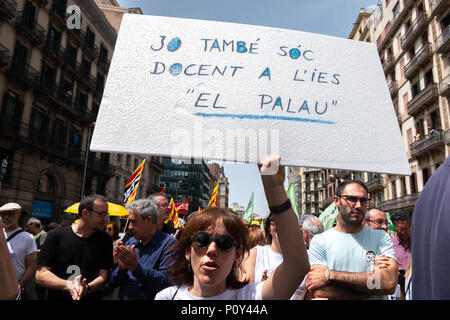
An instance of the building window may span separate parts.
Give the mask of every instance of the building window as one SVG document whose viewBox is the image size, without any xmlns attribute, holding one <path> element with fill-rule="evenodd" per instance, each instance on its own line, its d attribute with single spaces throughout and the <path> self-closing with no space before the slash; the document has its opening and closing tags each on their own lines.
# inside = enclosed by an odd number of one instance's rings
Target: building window
<svg viewBox="0 0 450 320">
<path fill-rule="evenodd" d="M 417 193 L 417 175 L 416 173 L 412 173 L 410 177 L 410 183 L 411 193 L 414 194 L 412 193 Z"/>
<path fill-rule="evenodd" d="M 431 169 L 429 168 L 424 168 L 426 169 L 422 169 L 423 183 L 424 187 L 425 185 L 428 180 L 430 176 L 429 170 Z"/>
<path fill-rule="evenodd" d="M 39 180 L 38 185 L 37 191 L 41 193 L 55 194 L 56 188 L 55 181 L 53 177 L 50 174 L 46 173 L 42 175 Z"/>
<path fill-rule="evenodd" d="M 397 181 L 392 181 L 391 183 L 392 197 L 393 199 L 397 198 L 396 182 Z"/>
</svg>

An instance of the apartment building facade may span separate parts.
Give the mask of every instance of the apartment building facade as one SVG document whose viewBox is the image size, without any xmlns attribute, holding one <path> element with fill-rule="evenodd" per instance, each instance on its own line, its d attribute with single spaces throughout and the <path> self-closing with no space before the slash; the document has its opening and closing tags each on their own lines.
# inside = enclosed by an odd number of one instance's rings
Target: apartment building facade
<svg viewBox="0 0 450 320">
<path fill-rule="evenodd" d="M 295 167 L 288 167 L 288 184 L 293 183 L 295 192 L 297 196 L 297 201 L 298 209 L 300 214 L 310 214 L 319 216 L 322 211 L 331 203 L 331 199 L 328 199 L 329 203 L 325 200 L 331 197 L 331 192 L 327 189 L 331 188 L 332 182 L 328 179 L 329 183 L 326 182 L 327 174 L 330 170 L 326 170 L 317 168 Z"/>
<path fill-rule="evenodd" d="M 412 174 L 405 177 L 388 175 L 384 182 L 385 188 L 385 200 L 382 205 L 383 209 L 389 212 L 399 209 L 413 210 L 416 201 L 426 182 L 449 154 L 450 146 L 450 121 L 448 100 L 450 32 L 449 25 L 450 8 L 448 0 L 381 0 L 378 5 L 380 9 L 376 15 L 375 30 L 376 43 L 397 116 Z"/>
<path fill-rule="evenodd" d="M 108 154 L 87 153 L 89 140 L 99 107 L 117 35 L 93 1 L 6 0 L 0 2 L 0 101 L 1 111 L 0 132 L 0 157 L 9 157 L 7 174 L 1 186 L 0 202 L 14 201 L 21 204 L 28 216 L 36 216 L 44 220 L 61 221 L 66 217 L 62 212 L 66 207 L 80 200 L 83 178 L 86 182 L 86 194 L 90 191 L 105 194 L 107 181 L 114 176 L 115 168 L 110 162 Z M 80 28 L 67 24 L 69 17 L 79 22 Z M 80 10 L 67 11 L 67 7 L 73 5 Z M 89 164 L 84 176 L 85 161 Z"/>
</svg>

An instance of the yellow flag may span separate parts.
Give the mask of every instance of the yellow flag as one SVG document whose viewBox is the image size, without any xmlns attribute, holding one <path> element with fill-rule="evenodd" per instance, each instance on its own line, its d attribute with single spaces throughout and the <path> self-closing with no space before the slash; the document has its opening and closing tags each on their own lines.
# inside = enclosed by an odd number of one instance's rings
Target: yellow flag
<svg viewBox="0 0 450 320">
<path fill-rule="evenodd" d="M 220 180 L 218 180 L 216 185 L 211 195 L 211 197 L 208 204 L 209 207 L 217 207 L 218 200 L 217 202 L 218 195 L 219 181 Z"/>
</svg>

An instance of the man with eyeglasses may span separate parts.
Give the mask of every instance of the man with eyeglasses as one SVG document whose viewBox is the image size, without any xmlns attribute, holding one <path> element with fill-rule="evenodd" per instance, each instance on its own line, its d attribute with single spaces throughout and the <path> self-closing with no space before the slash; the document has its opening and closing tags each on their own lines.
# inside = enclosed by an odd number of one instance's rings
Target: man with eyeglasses
<svg viewBox="0 0 450 320">
<path fill-rule="evenodd" d="M 113 265 L 112 242 L 111 236 L 103 231 L 109 216 L 107 199 L 100 195 L 92 195 L 84 198 L 79 205 L 79 220 L 77 224 L 57 228 L 48 233 L 47 238 L 38 257 L 38 270 L 36 274 L 36 284 L 48 288 L 48 300 L 78 300 L 82 299 L 93 300 L 102 300 L 102 290 L 109 276 L 109 271 Z"/>
<path fill-rule="evenodd" d="M 397 263 L 392 242 L 388 233 L 381 230 L 375 230 L 363 225 L 366 210 L 370 201 L 367 188 L 360 180 L 346 180 L 339 184 L 334 197 L 334 202 L 338 209 L 337 226 L 317 235 L 312 239 L 309 251 L 311 269 L 306 278 L 307 298 L 346 299 L 388 299 L 387 295 L 394 293 L 397 282 Z M 384 257 L 381 261 L 378 257 Z"/>
<path fill-rule="evenodd" d="M 389 223 L 385 212 L 380 209 L 375 207 L 370 207 L 372 208 L 367 209 L 365 217 L 363 224 L 373 229 L 382 230 L 383 230 L 388 233 Z"/>
<path fill-rule="evenodd" d="M 394 226 L 396 232 L 396 236 L 393 236 L 392 239 L 396 256 L 398 260 L 399 270 L 399 277 L 398 282 L 401 287 L 402 296 L 405 294 L 405 272 L 407 267 L 411 260 L 411 216 L 409 212 L 403 209 L 395 211 L 391 214 L 391 219 Z"/>
<path fill-rule="evenodd" d="M 119 296 L 120 300 L 153 300 L 156 294 L 160 291 L 170 286 L 168 271 L 172 263 L 171 258 L 174 252 L 167 249 L 177 241 L 168 234 L 163 232 L 159 229 L 157 224 L 159 211 L 155 202 L 150 199 L 140 199 L 128 204 L 126 208 L 129 210 L 129 230 L 134 234 L 125 244 L 120 240 L 114 248 L 114 258 L 117 263 L 111 273 L 109 285 L 114 288 L 120 287 Z"/>
<path fill-rule="evenodd" d="M 164 222 L 169 218 L 170 212 L 170 206 L 168 198 L 165 193 L 158 193 L 156 194 L 152 194 L 148 196 L 148 199 L 152 200 L 157 205 L 158 213 L 158 218 L 157 225 L 159 229 L 165 231 L 163 230 L 164 226 Z"/>
</svg>

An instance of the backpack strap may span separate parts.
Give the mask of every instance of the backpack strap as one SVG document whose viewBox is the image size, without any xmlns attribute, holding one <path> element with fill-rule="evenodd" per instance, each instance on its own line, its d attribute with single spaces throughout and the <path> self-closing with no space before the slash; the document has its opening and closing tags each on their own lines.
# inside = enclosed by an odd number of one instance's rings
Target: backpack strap
<svg viewBox="0 0 450 320">
<path fill-rule="evenodd" d="M 25 230 L 21 229 L 17 231 L 10 235 L 6 240 L 8 242 L 11 240 L 17 235 L 23 232 L 25 232 Z"/>
</svg>

